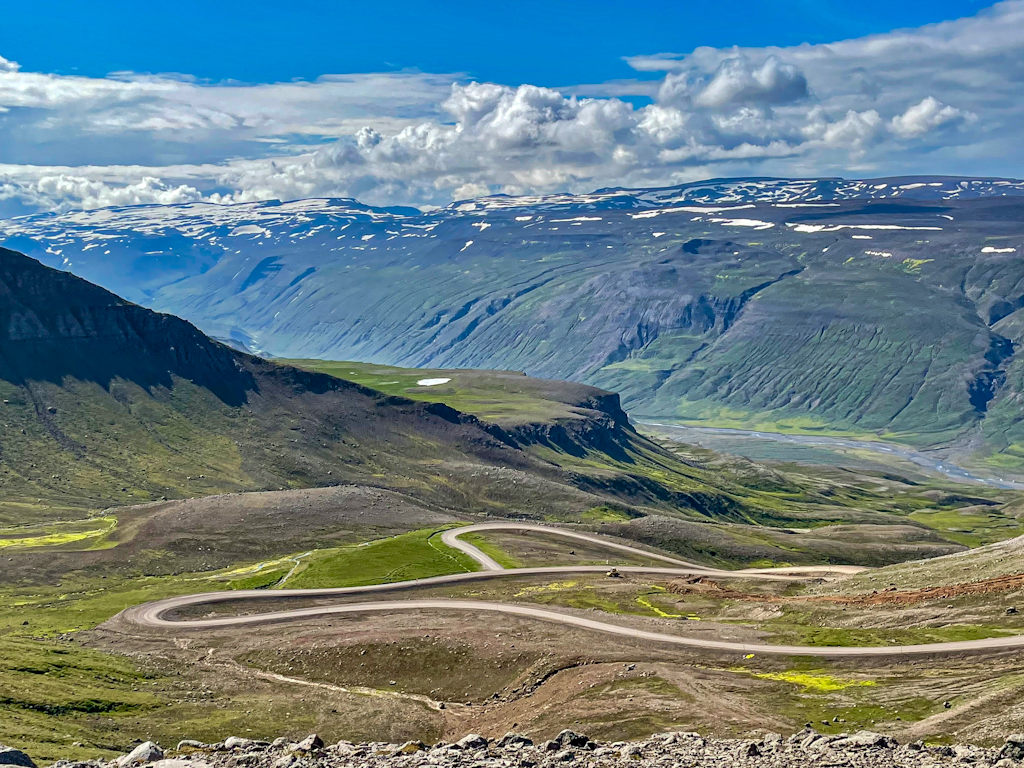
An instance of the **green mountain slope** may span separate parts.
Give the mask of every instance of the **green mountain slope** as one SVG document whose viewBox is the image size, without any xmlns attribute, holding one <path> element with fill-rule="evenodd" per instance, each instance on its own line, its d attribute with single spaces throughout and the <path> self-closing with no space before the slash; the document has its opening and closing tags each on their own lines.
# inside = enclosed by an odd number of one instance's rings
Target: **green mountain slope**
<svg viewBox="0 0 1024 768">
<path fill-rule="evenodd" d="M 438 462 L 498 464 L 560 480 L 557 467 L 529 455 L 500 429 L 442 405 L 397 398 L 331 376 L 299 370 L 242 354 L 211 340 L 183 321 L 138 307 L 69 274 L 52 270 L 12 251 L 0 250 L 0 390 L 2 401 L 0 447 L 0 522 L 27 523 L 63 512 L 74 517 L 82 510 L 186 496 L 355 482 L 406 489 L 443 502 L 448 492 L 436 481 Z"/>
<path fill-rule="evenodd" d="M 138 300 L 189 319 L 210 334 L 267 354 L 291 358 L 353 359 L 410 367 L 515 369 L 543 378 L 580 381 L 621 393 L 626 410 L 641 417 L 722 425 L 871 435 L 951 452 L 954 458 L 1024 473 L 1024 423 L 1017 405 L 1021 384 L 1019 312 L 1024 311 L 1024 198 L 997 196 L 1009 186 L 993 180 L 982 185 L 990 196 L 967 199 L 974 183 L 947 179 L 856 181 L 857 194 L 886 199 L 828 199 L 838 190 L 759 180 L 716 185 L 715 197 L 687 198 L 687 190 L 617 191 L 545 198 L 487 198 L 420 215 L 398 215 L 344 201 L 313 200 L 279 204 L 139 208 L 10 223 L 3 229 L 42 258 L 131 287 Z M 906 199 L 928 189 L 931 199 Z"/>
</svg>

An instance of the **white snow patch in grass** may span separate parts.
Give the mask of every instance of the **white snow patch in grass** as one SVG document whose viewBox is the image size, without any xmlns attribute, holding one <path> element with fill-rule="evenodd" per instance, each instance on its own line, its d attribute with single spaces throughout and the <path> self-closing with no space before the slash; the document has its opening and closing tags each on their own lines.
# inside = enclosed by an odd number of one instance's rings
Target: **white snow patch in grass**
<svg viewBox="0 0 1024 768">
<path fill-rule="evenodd" d="M 430 387 L 445 384 L 451 381 L 451 378 L 424 378 L 426 379 L 420 379 L 415 383 L 419 386 Z"/>
<path fill-rule="evenodd" d="M 473 244 L 474 240 L 470 240 L 466 242 L 466 243 L 460 251 L 460 253 L 464 251 Z"/>
<path fill-rule="evenodd" d="M 752 227 L 759 230 L 769 229 L 775 227 L 774 223 L 761 221 L 754 219 L 747 219 L 743 218 L 739 219 L 713 218 L 709 220 L 715 223 L 719 223 L 725 226 L 731 226 Z"/>
<path fill-rule="evenodd" d="M 986 254 L 993 253 L 1011 253 L 1016 252 L 1016 248 L 1009 247 L 1005 248 L 998 248 L 990 246 L 986 246 L 982 248 L 981 252 Z"/>
</svg>

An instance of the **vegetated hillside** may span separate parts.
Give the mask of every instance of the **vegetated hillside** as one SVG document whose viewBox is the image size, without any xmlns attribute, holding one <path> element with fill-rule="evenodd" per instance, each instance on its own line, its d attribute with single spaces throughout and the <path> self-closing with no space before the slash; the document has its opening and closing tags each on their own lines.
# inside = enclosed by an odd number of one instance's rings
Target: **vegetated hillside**
<svg viewBox="0 0 1024 768">
<path fill-rule="evenodd" d="M 441 404 L 398 398 L 346 381 L 249 356 L 211 340 L 183 320 L 139 307 L 65 272 L 52 270 L 21 254 L 0 248 L 0 522 L 23 523 L 51 516 L 54 509 L 72 511 L 172 497 L 353 482 L 399 489 L 432 502 L 478 511 L 510 505 L 542 514 L 564 507 L 581 511 L 605 498 L 579 489 L 557 464 L 523 450 L 543 435 L 513 434 Z M 601 456 L 601 445 L 625 458 L 633 433 L 613 394 L 574 384 L 575 419 L 546 450 L 553 457 L 566 448 L 580 455 Z M 504 467 L 553 488 L 546 498 L 516 498 L 516 489 L 471 479 L 479 467 Z M 647 500 L 672 508 L 671 494 L 663 488 Z M 447 465 L 458 466 L 466 477 L 454 477 Z M 642 488 L 635 500 L 645 502 Z"/>
<path fill-rule="evenodd" d="M 418 386 L 415 371 L 361 369 L 346 363 L 303 363 L 389 389 L 388 393 L 328 375 L 252 357 L 209 339 L 185 321 L 139 307 L 68 273 L 52 270 L 18 253 L 0 249 L 0 425 L 0 527 L 82 515 L 83 510 L 226 492 L 309 487 L 349 483 L 398 492 L 427 508 L 462 515 L 484 514 L 553 520 L 628 519 L 654 515 L 663 521 L 635 529 L 646 540 L 706 538 L 694 551 L 716 562 L 877 558 L 869 552 L 881 539 L 897 542 L 881 559 L 882 563 L 959 549 L 955 538 L 906 517 L 934 505 L 923 487 L 851 472 L 813 480 L 706 463 L 673 453 L 635 433 L 613 394 L 584 385 L 533 381 L 507 373 L 439 372 L 453 381 L 436 387 Z M 122 514 L 116 536 L 82 538 L 69 528 L 53 529 L 51 543 L 60 545 L 66 533 L 71 550 L 129 541 L 145 520 L 159 518 L 168 542 L 188 534 L 192 511 L 160 506 Z M 760 526 L 814 526 L 825 522 L 841 525 L 796 547 Z M 259 531 L 251 531 L 262 551 L 296 552 L 299 540 L 308 547 L 302 521 L 325 525 L 324 515 L 296 517 L 297 534 L 282 538 L 275 549 Z M 995 510 L 982 526 L 1011 536 L 1013 523 L 997 512 L 1014 493 L 990 490 L 970 504 L 984 503 Z M 679 532 L 672 519 L 727 526 L 723 530 Z M 0 539 L 29 535 L 49 540 L 50 530 L 7 531 Z M 472 409 L 488 420 L 461 412 L 451 405 Z M 945 504 L 951 514 L 963 503 Z"/>
<path fill-rule="evenodd" d="M 459 371 L 454 386 L 422 387 L 414 384 L 419 372 L 322 362 L 313 367 L 382 387 L 387 391 L 247 355 L 211 340 L 185 321 L 139 307 L 68 273 L 50 269 L 16 252 L 0 249 L 0 527 L 81 515 L 83 510 L 229 492 L 287 489 L 348 483 L 398 491 L 438 510 L 570 520 L 608 504 L 624 519 L 650 513 L 742 524 L 811 524 L 818 520 L 878 518 L 869 522 L 896 523 L 916 502 L 881 503 L 886 511 L 866 513 L 864 507 L 878 508 L 878 496 L 859 488 L 821 494 L 796 488 L 786 499 L 681 459 L 633 431 L 615 395 L 581 384 L 530 380 L 517 374 Z M 65 532 L 72 544 L 80 538 L 64 528 L 54 531 L 55 544 Z M 933 535 L 929 546 L 950 544 Z M 0 538 L 20 535 L 7 529 Z"/>
<path fill-rule="evenodd" d="M 540 377 L 581 381 L 619 392 L 633 416 L 785 430 L 804 429 L 876 434 L 918 445 L 952 447 L 1010 471 L 1024 469 L 1024 427 L 1017 401 L 1024 374 L 1018 350 L 1024 303 L 1024 182 L 921 177 L 883 180 L 724 180 L 661 190 L 604 190 L 587 196 L 488 197 L 419 216 L 365 207 L 351 201 L 319 200 L 221 207 L 209 205 L 142 207 L 11 220 L 0 225 L 13 242 L 53 264 L 131 292 L 131 298 L 186 317 L 218 338 L 277 356 L 352 359 L 409 366 L 518 369 Z"/>
</svg>

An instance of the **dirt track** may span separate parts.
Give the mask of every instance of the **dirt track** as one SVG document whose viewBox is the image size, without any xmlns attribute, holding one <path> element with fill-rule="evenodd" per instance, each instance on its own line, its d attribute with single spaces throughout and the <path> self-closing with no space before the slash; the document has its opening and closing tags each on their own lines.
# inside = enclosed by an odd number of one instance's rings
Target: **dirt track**
<svg viewBox="0 0 1024 768">
<path fill-rule="evenodd" d="M 829 657 L 888 656 L 953 653 L 1024 647 L 1024 635 L 976 640 L 903 646 L 837 647 L 796 646 L 731 642 L 652 632 L 519 604 L 449 599 L 427 599 L 321 606 L 251 615 L 183 621 L 165 618 L 167 614 L 184 607 L 258 598 L 347 596 L 487 579 L 542 574 L 591 573 L 606 571 L 607 567 L 589 566 L 534 568 L 506 570 L 474 546 L 458 541 L 458 535 L 476 530 L 525 529 L 607 544 L 606 540 L 548 527 L 511 523 L 495 523 L 453 529 L 447 539 L 458 543 L 460 549 L 480 561 L 487 570 L 390 584 L 315 590 L 281 590 L 269 594 L 263 590 L 239 590 L 177 597 L 133 607 L 118 615 L 118 620 L 145 627 L 183 629 L 207 629 L 295 620 L 328 615 L 416 610 L 470 611 L 516 615 L 660 643 L 729 652 Z M 765 570 L 723 571 L 674 561 L 685 567 L 671 568 L 624 566 L 616 570 L 626 573 L 650 573 L 679 576 L 712 576 L 716 578 L 793 579 L 799 571 L 822 573 L 823 568 Z M 650 556 L 650 552 L 615 543 L 614 548 Z M 848 573 L 864 569 L 850 567 L 838 567 Z"/>
</svg>

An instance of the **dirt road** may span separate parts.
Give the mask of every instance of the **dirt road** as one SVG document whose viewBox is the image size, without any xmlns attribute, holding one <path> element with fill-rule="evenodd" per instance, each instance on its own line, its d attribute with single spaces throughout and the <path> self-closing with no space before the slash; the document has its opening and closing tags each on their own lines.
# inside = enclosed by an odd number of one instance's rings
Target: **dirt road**
<svg viewBox="0 0 1024 768">
<path fill-rule="evenodd" d="M 608 570 L 607 566 L 576 566 L 506 569 L 475 547 L 458 539 L 465 533 L 490 530 L 522 530 L 564 536 L 674 563 L 679 567 L 618 566 L 618 572 L 674 576 L 709 575 L 719 579 L 732 578 L 790 580 L 809 574 L 851 574 L 865 569 L 853 566 L 830 566 L 730 571 L 708 568 L 586 534 L 544 526 L 515 523 L 486 523 L 445 531 L 443 540 L 474 558 L 484 567 L 482 571 L 421 579 L 397 583 L 343 588 L 276 590 L 240 590 L 181 596 L 132 607 L 118 615 L 121 620 L 144 627 L 184 630 L 198 630 L 296 620 L 322 616 L 419 610 L 497 613 L 531 618 L 659 643 L 745 654 L 799 655 L 826 657 L 885 656 L 941 654 L 1024 647 L 1024 635 L 965 641 L 901 646 L 841 647 L 798 646 L 732 642 L 648 631 L 560 612 L 518 604 L 440 598 L 367 602 L 332 606 L 319 606 L 249 615 L 187 620 L 167 618 L 168 614 L 185 607 L 259 598 L 314 597 L 349 596 L 528 575 L 564 575 L 572 573 L 600 573 Z"/>
</svg>

